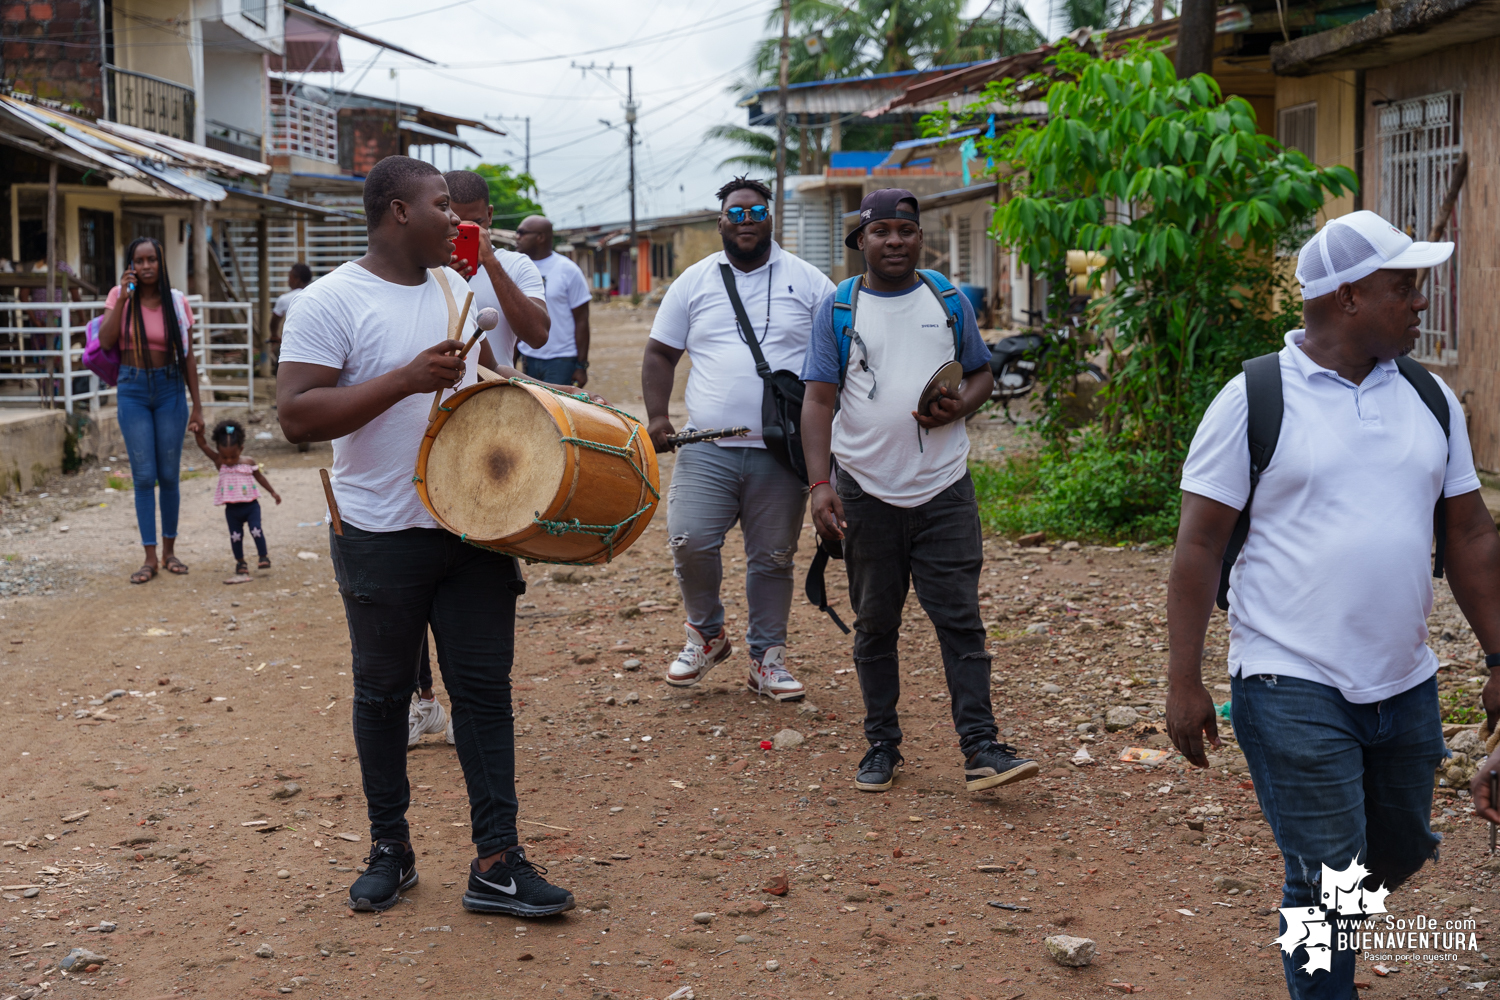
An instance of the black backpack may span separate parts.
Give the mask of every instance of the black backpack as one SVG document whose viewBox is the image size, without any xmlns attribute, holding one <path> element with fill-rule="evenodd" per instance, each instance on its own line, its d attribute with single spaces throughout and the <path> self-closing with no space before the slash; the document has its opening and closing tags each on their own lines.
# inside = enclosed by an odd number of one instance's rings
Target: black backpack
<svg viewBox="0 0 1500 1000">
<path fill-rule="evenodd" d="M 1234 528 L 1224 555 L 1217 598 L 1217 607 L 1227 611 L 1230 573 L 1248 537 L 1251 505 L 1259 479 L 1272 459 L 1279 437 L 1284 410 L 1279 352 L 1244 361 L 1248 414 L 1247 428 L 1250 464 L 1250 494 Z M 1437 420 L 1446 438 L 1450 436 L 1449 406 L 1437 379 L 1418 362 L 1403 356 L 1395 359 L 1400 374 L 1405 377 Z M 1446 522 L 1444 499 L 1440 494 L 1433 513 L 1435 548 L 1433 559 L 1433 577 L 1443 577 Z"/>
</svg>

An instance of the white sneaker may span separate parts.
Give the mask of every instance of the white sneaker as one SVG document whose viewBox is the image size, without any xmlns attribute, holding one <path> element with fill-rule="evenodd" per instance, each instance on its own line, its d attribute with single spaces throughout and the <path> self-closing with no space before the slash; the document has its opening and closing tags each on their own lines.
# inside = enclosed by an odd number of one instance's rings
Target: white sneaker
<svg viewBox="0 0 1500 1000">
<path fill-rule="evenodd" d="M 753 692 L 770 697 L 778 701 L 795 700 L 805 697 L 805 688 L 785 667 L 786 647 L 778 645 L 767 650 L 760 661 L 751 660 L 751 667 L 747 685 Z"/>
<path fill-rule="evenodd" d="M 447 721 L 444 735 L 446 743 L 450 745 L 456 745 L 454 733 L 454 726 L 452 717 L 450 716 Z"/>
<path fill-rule="evenodd" d="M 418 695 L 413 695 L 408 717 L 409 727 L 408 749 L 415 746 L 424 734 L 443 732 L 447 721 L 447 714 L 435 697 L 430 700 L 423 699 Z"/>
<path fill-rule="evenodd" d="M 698 630 L 689 624 L 685 628 L 687 635 L 687 644 L 677 658 L 669 667 L 665 677 L 666 682 L 674 686 L 692 686 L 702 680 L 711 668 L 728 657 L 733 650 L 726 629 L 722 629 L 717 637 L 707 641 Z"/>
</svg>

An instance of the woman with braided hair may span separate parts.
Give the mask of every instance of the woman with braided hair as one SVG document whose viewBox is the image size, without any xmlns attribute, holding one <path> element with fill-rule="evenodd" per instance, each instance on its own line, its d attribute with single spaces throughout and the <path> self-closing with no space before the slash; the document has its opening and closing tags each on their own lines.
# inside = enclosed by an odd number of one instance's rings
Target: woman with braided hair
<svg viewBox="0 0 1500 1000">
<path fill-rule="evenodd" d="M 145 552 L 144 564 L 129 579 L 139 585 L 154 578 L 162 566 L 178 576 L 190 571 L 174 554 L 180 503 L 179 472 L 185 429 L 199 434 L 204 427 L 195 359 L 188 334 L 195 320 L 183 295 L 171 287 L 161 244 L 151 237 L 134 239 L 126 254 L 127 266 L 118 286 L 110 290 L 98 339 L 105 350 L 120 349 L 121 362 L 117 394 L 118 419 L 130 459 L 138 523 Z M 160 563 L 157 552 L 155 487 L 160 484 L 162 542 Z M 192 401 L 190 413 L 184 394 L 184 385 Z"/>
</svg>

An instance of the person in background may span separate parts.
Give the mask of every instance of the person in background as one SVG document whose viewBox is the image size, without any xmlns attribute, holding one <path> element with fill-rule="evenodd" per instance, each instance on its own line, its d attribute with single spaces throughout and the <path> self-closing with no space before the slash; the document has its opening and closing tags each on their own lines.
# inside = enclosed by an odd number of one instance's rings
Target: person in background
<svg viewBox="0 0 1500 1000">
<path fill-rule="evenodd" d="M 518 345 L 523 357 L 523 369 L 528 376 L 545 382 L 583 387 L 588 383 L 589 323 L 590 290 L 582 271 L 572 260 L 553 251 L 553 224 L 544 216 L 530 216 L 523 220 L 517 230 L 517 248 L 534 262 L 545 282 L 545 299 L 551 323 L 547 341 L 538 348 L 524 342 Z"/>
<path fill-rule="evenodd" d="M 718 227 L 724 249 L 690 266 L 668 287 L 654 322 L 642 363 L 642 388 L 649 433 L 658 452 L 670 450 L 667 438 L 675 431 L 667 413 L 677 364 L 686 351 L 692 359 L 686 390 L 689 429 L 750 427 L 750 434 L 686 446 L 677 457 L 666 502 L 670 545 L 686 613 L 687 644 L 666 672 L 666 683 L 682 687 L 696 685 L 733 651 L 721 599 L 722 549 L 727 532 L 739 521 L 745 545 L 750 691 L 782 701 L 804 698 L 805 688 L 786 667 L 787 625 L 792 597 L 794 561 L 806 498 L 806 486 L 767 451 L 762 436 L 763 383 L 729 297 L 727 281 L 733 282 L 770 368 L 795 370 L 802 362 L 818 305 L 835 287 L 820 271 L 772 241 L 771 191 L 762 182 L 738 176 L 716 192 L 722 206 Z"/>
<path fill-rule="evenodd" d="M 130 460 L 138 525 L 145 551 L 144 564 L 129 579 L 140 585 L 156 577 L 161 566 L 176 575 L 186 575 L 190 568 L 174 555 L 180 505 L 179 477 L 184 430 L 200 433 L 204 427 L 196 361 L 189 336 L 194 316 L 182 293 L 171 287 L 161 243 L 144 236 L 133 241 L 126 250 L 127 266 L 119 284 L 109 291 L 98 340 L 105 350 L 120 349 L 121 357 L 117 395 L 118 419 Z M 162 539 L 160 563 L 156 545 L 156 489 L 159 484 Z M 192 400 L 190 411 L 183 390 Z"/>
<path fill-rule="evenodd" d="M 272 488 L 258 463 L 241 453 L 246 439 L 243 422 L 227 420 L 217 423 L 212 432 L 214 447 L 210 448 L 201 428 L 195 432 L 195 440 L 200 449 L 215 465 L 218 472 L 214 496 L 214 504 L 224 507 L 231 540 L 231 549 L 236 561 L 234 576 L 224 582 L 232 584 L 251 581 L 243 547 L 244 534 L 248 533 L 253 540 L 259 557 L 258 569 L 267 569 L 271 566 L 261 521 L 258 485 L 265 488 L 278 505 L 282 502 L 279 494 Z"/>
<path fill-rule="evenodd" d="M 456 339 L 448 339 L 448 294 L 462 299 L 466 282 L 449 267 L 458 223 L 443 176 L 429 163 L 394 155 L 377 163 L 364 180 L 369 251 L 312 285 L 288 316 L 277 388 L 278 418 L 288 441 L 333 440 L 334 486 L 344 532 L 330 535 L 331 556 L 349 624 L 354 692 L 352 721 L 372 841 L 366 869 L 350 886 L 347 905 L 354 911 L 377 912 L 393 907 L 418 879 L 407 814 L 410 802 L 406 755 L 407 713 L 429 627 L 437 642 L 437 657 L 452 703 L 458 754 L 468 792 L 475 856 L 461 904 L 470 911 L 526 917 L 550 916 L 575 907 L 574 895 L 549 883 L 518 842 L 513 681 L 515 602 L 526 586 L 514 557 L 470 545 L 440 527 L 424 507 L 411 480 L 434 392 L 474 384 L 478 375 L 476 357 L 458 358 L 465 340 L 478 329 L 473 309 Z M 497 375 L 519 377 L 514 368 L 499 366 Z"/>
<path fill-rule="evenodd" d="M 899 646 L 903 609 L 910 586 L 937 630 L 967 791 L 978 791 L 1035 777 L 1040 767 L 1000 741 L 991 703 L 991 658 L 979 606 L 979 581 L 983 566 L 982 533 L 974 485 L 967 468 L 970 445 L 964 418 L 989 400 L 992 387 L 990 358 L 969 299 L 917 273 L 923 242 L 917 199 L 904 189 L 882 189 L 864 196 L 857 228 L 846 239 L 846 246 L 863 254 L 864 274 L 846 281 L 849 315 L 859 325 L 838 331 L 838 298 L 830 294 L 820 306 L 801 376 L 807 385 L 802 428 L 812 494 L 812 521 L 823 540 L 841 541 L 855 618 L 853 656 L 866 711 L 864 727 L 869 746 L 856 774 L 856 788 L 870 793 L 889 790 L 901 761 Z M 932 374 L 957 360 L 964 374 L 956 393 L 945 388 L 925 413 L 915 409 Z"/>
<path fill-rule="evenodd" d="M 281 332 L 290 307 L 312 282 L 313 278 L 311 269 L 306 263 L 298 262 L 290 267 L 287 278 L 288 291 L 279 296 L 273 304 L 270 337 L 267 349 L 271 351 L 274 366 L 281 341 Z"/>
<path fill-rule="evenodd" d="M 476 315 L 483 308 L 496 308 L 500 314 L 500 323 L 480 344 L 480 364 L 493 371 L 498 365 L 513 366 L 518 342 L 538 349 L 548 342 L 550 323 L 542 274 L 526 254 L 493 247 L 491 233 L 493 214 L 488 183 L 481 174 L 466 170 L 455 170 L 444 174 L 452 200 L 452 208 L 461 221 L 476 223 L 480 228 L 480 265 L 477 273 L 470 272 L 465 261 L 452 264 L 467 279 L 475 297 L 471 312 Z M 556 380 L 565 386 L 568 380 Z"/>
</svg>

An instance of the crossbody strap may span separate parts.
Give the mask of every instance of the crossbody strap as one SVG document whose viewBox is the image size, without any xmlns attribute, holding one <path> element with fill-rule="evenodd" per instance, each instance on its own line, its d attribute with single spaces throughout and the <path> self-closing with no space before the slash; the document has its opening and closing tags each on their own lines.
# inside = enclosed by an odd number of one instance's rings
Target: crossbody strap
<svg viewBox="0 0 1500 1000">
<path fill-rule="evenodd" d="M 1419 363 L 1407 356 L 1401 356 L 1394 359 L 1398 369 L 1417 392 L 1419 396 L 1438 422 L 1446 438 L 1450 437 L 1450 413 L 1447 400 L 1435 376 Z M 1444 576 L 1446 538 L 1446 510 L 1445 499 L 1440 491 L 1433 513 L 1434 535 L 1433 578 L 1440 578 Z"/>
<path fill-rule="evenodd" d="M 428 269 L 435 278 L 443 293 L 448 311 L 447 325 L 448 335 L 447 339 L 454 340 L 462 340 L 461 333 L 458 329 L 459 319 L 459 310 L 450 285 L 442 271 L 438 269 Z"/>
<path fill-rule="evenodd" d="M 1217 600 L 1218 607 L 1227 611 L 1230 573 L 1248 537 L 1253 499 L 1260 478 L 1275 452 L 1281 427 L 1284 409 L 1279 353 L 1273 353 L 1247 360 L 1241 364 L 1246 376 L 1245 388 L 1247 399 L 1247 439 L 1249 455 L 1250 486 L 1245 505 L 1234 527 L 1223 557 Z"/>
<path fill-rule="evenodd" d="M 755 360 L 757 373 L 763 379 L 770 379 L 772 371 L 763 354 L 739 294 L 731 265 L 727 263 L 721 263 L 719 267 L 722 279 L 738 323 Z"/>
</svg>

